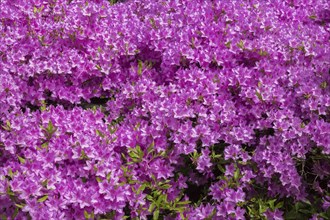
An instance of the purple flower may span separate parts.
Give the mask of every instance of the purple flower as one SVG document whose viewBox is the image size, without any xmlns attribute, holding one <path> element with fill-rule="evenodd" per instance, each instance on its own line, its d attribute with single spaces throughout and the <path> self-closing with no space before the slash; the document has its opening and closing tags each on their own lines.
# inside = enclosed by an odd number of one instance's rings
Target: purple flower
<svg viewBox="0 0 330 220">
<path fill-rule="evenodd" d="M 123 219 L 125 214 L 132 218 L 148 218 L 159 210 L 159 219 L 170 207 L 173 212 L 164 219 L 181 218 L 179 211 L 187 218 L 242 219 L 250 217 L 242 204 L 259 190 L 255 184 L 262 186 L 268 196 L 299 200 L 313 196 L 304 184 L 315 174 L 314 188 L 323 202 L 323 208 L 328 208 L 328 188 L 323 183 L 329 175 L 329 167 L 325 158 L 330 152 L 329 5 L 327 1 L 200 1 L 124 1 L 113 5 L 104 0 L 86 1 L 18 1 L 0 0 L 0 213 L 19 219 L 65 219 L 104 218 Z M 265 217 L 271 219 L 281 219 L 285 212 L 267 210 Z M 191 193 L 196 185 L 202 194 L 197 207 Z M 193 155 L 194 161 L 188 160 Z"/>
<path fill-rule="evenodd" d="M 198 158 L 197 167 L 196 169 L 201 172 L 207 172 L 207 171 L 212 165 L 209 155 L 210 154 L 210 150 L 206 148 L 202 150 L 202 155 Z"/>
<path fill-rule="evenodd" d="M 273 212 L 269 210 L 267 210 L 264 214 L 266 218 L 267 216 L 267 219 L 274 220 L 283 220 L 283 212 L 277 209 Z"/>
<path fill-rule="evenodd" d="M 245 193 L 240 189 L 239 189 L 236 191 L 232 189 L 228 189 L 225 193 L 226 196 L 225 201 L 236 203 L 240 202 L 244 202 L 245 200 Z"/>
</svg>

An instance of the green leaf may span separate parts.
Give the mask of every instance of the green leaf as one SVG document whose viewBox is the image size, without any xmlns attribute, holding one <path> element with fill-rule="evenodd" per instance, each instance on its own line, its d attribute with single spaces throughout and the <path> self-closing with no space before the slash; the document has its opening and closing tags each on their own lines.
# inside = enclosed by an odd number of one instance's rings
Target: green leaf
<svg viewBox="0 0 330 220">
<path fill-rule="evenodd" d="M 138 195 L 145 190 L 145 189 L 147 185 L 148 184 L 144 183 L 138 188 L 137 192 L 137 196 Z"/>
<path fill-rule="evenodd" d="M 171 185 L 169 184 L 164 184 L 160 186 L 162 189 L 167 189 L 171 188 Z"/>
<path fill-rule="evenodd" d="M 7 194 L 10 196 L 15 196 L 15 194 L 9 186 L 7 188 Z"/>
<path fill-rule="evenodd" d="M 41 105 L 40 109 L 41 111 L 45 111 L 47 108 L 46 101 L 44 100 L 40 100 Z"/>
<path fill-rule="evenodd" d="M 297 212 L 296 212 L 293 208 L 290 212 L 285 215 L 285 219 L 287 220 L 291 220 L 304 219 L 303 216 L 304 218 L 304 216 Z"/>
<path fill-rule="evenodd" d="M 44 128 L 42 125 L 41 128 L 43 129 L 44 133 L 45 136 L 47 140 L 51 139 L 52 135 L 56 132 L 57 128 L 54 127 L 51 120 L 48 122 L 47 128 Z"/>
<path fill-rule="evenodd" d="M 317 16 L 316 15 L 312 15 L 308 17 L 311 19 L 314 20 L 318 19 L 317 18 Z"/>
<path fill-rule="evenodd" d="M 187 200 L 186 201 L 182 201 L 176 203 L 179 205 L 186 205 L 191 203 L 191 201 Z"/>
<path fill-rule="evenodd" d="M 241 39 L 239 43 L 237 43 L 237 46 L 242 49 L 244 49 L 244 41 L 242 40 Z"/>
<path fill-rule="evenodd" d="M 156 202 L 157 207 L 160 207 L 160 204 L 166 200 L 167 198 L 166 199 L 167 195 L 165 194 L 163 194 L 159 196 Z"/>
<path fill-rule="evenodd" d="M 48 130 L 49 133 L 53 132 L 54 128 L 54 127 L 51 120 L 48 122 L 47 132 Z"/>
<path fill-rule="evenodd" d="M 10 131 L 11 129 L 11 125 L 10 121 L 7 120 L 6 123 L 6 125 L 1 127 L 3 128 L 3 129 L 7 131 Z"/>
<path fill-rule="evenodd" d="M 323 89 L 325 89 L 329 86 L 328 85 L 327 81 L 323 81 L 320 86 L 322 90 Z"/>
<path fill-rule="evenodd" d="M 110 182 L 111 176 L 111 172 L 109 172 L 106 177 L 107 181 Z"/>
<path fill-rule="evenodd" d="M 154 19 L 155 18 L 150 18 L 149 20 L 152 27 L 152 28 L 156 29 L 157 28 L 156 23 Z"/>
<path fill-rule="evenodd" d="M 306 200 L 303 201 L 303 203 L 308 204 L 306 205 L 312 206 L 311 202 L 310 201 L 306 199 Z"/>
<path fill-rule="evenodd" d="M 13 173 L 11 167 L 10 169 L 9 167 L 8 172 L 9 177 L 13 178 L 11 177 L 13 177 Z"/>
<path fill-rule="evenodd" d="M 43 181 L 42 180 L 41 185 L 46 188 L 47 188 L 48 180 L 47 179 Z"/>
<path fill-rule="evenodd" d="M 143 62 L 140 60 L 138 60 L 138 75 L 141 76 L 142 74 Z"/>
<path fill-rule="evenodd" d="M 127 184 L 124 180 L 123 182 L 121 182 L 117 185 L 119 186 L 123 186 Z"/>
<path fill-rule="evenodd" d="M 12 216 L 12 219 L 15 219 L 19 212 L 19 208 L 17 207 L 16 207 L 14 212 Z"/>
<path fill-rule="evenodd" d="M 184 207 L 178 207 L 174 208 L 168 207 L 177 213 L 181 213 L 185 211 L 186 208 Z"/>
<path fill-rule="evenodd" d="M 275 207 L 277 209 L 279 209 L 283 207 L 284 203 L 282 200 L 281 202 L 277 203 Z"/>
<path fill-rule="evenodd" d="M 131 150 L 128 154 L 133 161 L 133 162 L 138 163 L 139 161 L 139 157 L 136 152 L 132 151 Z"/>
<path fill-rule="evenodd" d="M 159 210 L 155 210 L 155 212 L 153 214 L 153 220 L 158 220 L 159 218 Z"/>
<path fill-rule="evenodd" d="M 217 163 L 217 168 L 222 172 L 224 173 L 226 170 L 225 169 L 222 165 L 218 164 Z"/>
<path fill-rule="evenodd" d="M 24 206 L 27 204 L 15 204 L 15 206 L 21 209 L 25 207 Z"/>
<path fill-rule="evenodd" d="M 85 183 L 87 182 L 87 178 L 85 177 L 81 177 L 82 182 Z"/>
<path fill-rule="evenodd" d="M 105 137 L 104 132 L 103 134 L 100 130 L 96 129 L 96 134 L 102 138 L 104 138 Z"/>
<path fill-rule="evenodd" d="M 157 182 L 156 178 L 154 174 L 151 174 L 151 177 L 154 182 Z"/>
<path fill-rule="evenodd" d="M 258 53 L 260 56 L 267 56 L 268 54 L 268 52 L 264 50 L 260 49 Z"/>
<path fill-rule="evenodd" d="M 153 197 L 151 195 L 147 195 L 146 197 L 149 201 L 153 201 Z"/>
<path fill-rule="evenodd" d="M 117 128 L 116 127 L 109 124 L 108 127 L 109 132 L 110 130 L 110 134 L 114 134 L 116 132 Z"/>
<path fill-rule="evenodd" d="M 200 154 L 196 151 L 195 150 L 192 154 L 193 161 L 197 161 L 200 156 Z"/>
<path fill-rule="evenodd" d="M 84 215 L 85 219 L 90 219 L 90 215 L 85 209 L 84 211 Z"/>
<path fill-rule="evenodd" d="M 259 212 L 260 214 L 266 212 L 268 208 L 267 206 L 263 204 L 259 204 Z"/>
<path fill-rule="evenodd" d="M 231 46 L 231 41 L 229 41 L 225 43 L 225 45 L 229 50 Z"/>
<path fill-rule="evenodd" d="M 137 145 L 136 150 L 137 148 L 137 152 L 140 158 L 142 159 L 144 155 L 144 153 L 139 145 Z"/>
<path fill-rule="evenodd" d="M 309 209 L 300 209 L 299 212 L 307 215 L 312 214 L 313 214 L 313 210 Z"/>
<path fill-rule="evenodd" d="M 154 148 L 155 144 L 154 139 L 147 149 L 147 153 L 149 154 L 153 152 L 154 150 Z"/>
<path fill-rule="evenodd" d="M 117 137 L 114 137 L 111 141 L 111 143 L 114 143 L 117 139 Z"/>
<path fill-rule="evenodd" d="M 48 141 L 44 143 L 41 145 L 41 148 L 48 149 L 49 142 Z"/>
<path fill-rule="evenodd" d="M 185 217 L 183 213 L 184 212 L 180 212 L 180 216 L 182 220 L 188 219 L 186 218 Z"/>
<path fill-rule="evenodd" d="M 88 159 L 88 158 L 84 150 L 82 150 L 81 153 L 80 159 L 82 160 L 87 159 Z"/>
<path fill-rule="evenodd" d="M 263 101 L 263 100 L 262 96 L 260 92 L 256 91 L 255 93 L 259 100 L 262 101 Z"/>
<path fill-rule="evenodd" d="M 214 215 L 216 214 L 216 209 L 213 209 L 212 213 L 207 217 L 206 216 L 205 220 L 212 220 Z"/>
<path fill-rule="evenodd" d="M 156 206 L 155 203 L 151 203 L 148 210 L 150 213 L 153 211 Z"/>
<path fill-rule="evenodd" d="M 301 202 L 297 202 L 296 201 L 295 206 L 296 211 L 297 211 L 304 208 L 306 206 Z"/>
<path fill-rule="evenodd" d="M 21 164 L 25 164 L 26 160 L 23 158 L 19 156 L 17 156 L 19 161 L 20 161 Z"/>
<path fill-rule="evenodd" d="M 38 199 L 37 201 L 40 203 L 46 201 L 48 199 L 48 195 L 44 195 L 44 196 Z"/>
<path fill-rule="evenodd" d="M 273 212 L 275 209 L 275 208 L 274 204 L 276 200 L 277 199 L 272 199 L 274 200 L 269 200 L 268 202 L 269 206 L 272 210 Z"/>
<path fill-rule="evenodd" d="M 144 154 L 144 153 L 139 145 L 137 145 L 136 148 L 131 148 L 127 149 L 129 150 L 128 154 L 135 164 L 136 163 L 141 162 L 143 160 Z"/>
<path fill-rule="evenodd" d="M 96 177 L 97 182 L 99 183 L 103 182 L 102 181 L 100 177 Z"/>
<path fill-rule="evenodd" d="M 234 180 L 238 180 L 240 176 L 240 169 L 237 167 L 234 174 Z"/>
<path fill-rule="evenodd" d="M 323 212 L 319 214 L 319 216 L 325 219 L 330 219 L 330 208 L 328 208 L 326 212 Z"/>
</svg>

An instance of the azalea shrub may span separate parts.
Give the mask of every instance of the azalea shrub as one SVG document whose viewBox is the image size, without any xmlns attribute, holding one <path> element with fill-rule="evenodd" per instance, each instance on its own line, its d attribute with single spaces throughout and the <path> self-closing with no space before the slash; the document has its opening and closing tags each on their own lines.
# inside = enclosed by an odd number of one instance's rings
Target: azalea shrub
<svg viewBox="0 0 330 220">
<path fill-rule="evenodd" d="M 245 219 L 330 219 L 330 2 L 326 0 L 237 0 L 230 1 L 172 0 L 168 1 L 148 0 L 109 1 L 101 0 L 0 0 L 0 216 L 5 219 Z"/>
</svg>

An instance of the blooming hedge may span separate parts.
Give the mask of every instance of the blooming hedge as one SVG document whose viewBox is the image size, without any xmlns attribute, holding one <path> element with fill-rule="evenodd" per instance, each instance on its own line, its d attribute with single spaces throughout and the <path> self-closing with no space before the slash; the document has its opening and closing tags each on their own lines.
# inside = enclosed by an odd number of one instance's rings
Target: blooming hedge
<svg viewBox="0 0 330 220">
<path fill-rule="evenodd" d="M 103 0 L 0 0 L 0 214 L 3 219 L 235 219 L 330 219 L 330 5 L 328 0 L 248 0 L 241 1 L 133 0 L 112 4 Z"/>
</svg>

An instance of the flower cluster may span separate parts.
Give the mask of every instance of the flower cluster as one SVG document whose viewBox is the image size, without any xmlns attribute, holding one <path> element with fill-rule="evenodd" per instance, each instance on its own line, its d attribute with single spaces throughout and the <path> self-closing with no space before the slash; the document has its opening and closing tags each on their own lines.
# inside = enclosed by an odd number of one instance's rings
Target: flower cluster
<svg viewBox="0 0 330 220">
<path fill-rule="evenodd" d="M 204 1 L 172 0 L 168 1 L 132 0 L 112 4 L 104 0 L 61 0 L 39 1 L 0 0 L 0 216 L 9 219 L 119 219 L 127 218 L 182 219 L 237 219 L 330 218 L 330 3 L 326 0 Z"/>
</svg>

